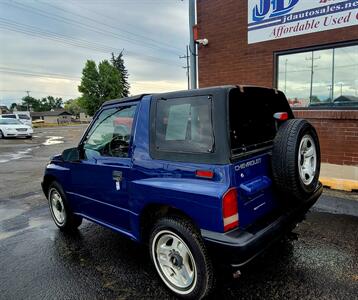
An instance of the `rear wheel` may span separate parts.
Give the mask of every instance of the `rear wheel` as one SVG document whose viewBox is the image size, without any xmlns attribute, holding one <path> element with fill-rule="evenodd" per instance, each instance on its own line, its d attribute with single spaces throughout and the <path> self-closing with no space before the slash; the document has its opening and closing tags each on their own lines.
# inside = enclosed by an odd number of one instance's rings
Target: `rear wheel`
<svg viewBox="0 0 358 300">
<path fill-rule="evenodd" d="M 272 164 L 273 176 L 277 189 L 285 195 L 298 201 L 303 201 L 313 193 L 317 187 L 319 181 L 320 165 L 320 149 L 318 137 L 316 131 L 312 125 L 306 121 L 301 119 L 291 119 L 281 125 L 275 138 L 272 156 Z"/>
<path fill-rule="evenodd" d="M 150 237 L 150 255 L 156 269 L 160 277 L 167 287 L 179 297 L 189 299 L 200 299 L 207 295 L 213 287 L 214 281 L 213 269 L 204 244 L 199 232 L 190 222 L 177 217 L 164 217 L 155 224 Z"/>
<path fill-rule="evenodd" d="M 48 193 L 48 198 L 50 211 L 53 219 L 58 228 L 63 231 L 73 231 L 79 227 L 82 222 L 82 218 L 74 215 L 71 211 L 68 205 L 66 197 L 60 184 L 55 181 L 49 186 Z"/>
</svg>

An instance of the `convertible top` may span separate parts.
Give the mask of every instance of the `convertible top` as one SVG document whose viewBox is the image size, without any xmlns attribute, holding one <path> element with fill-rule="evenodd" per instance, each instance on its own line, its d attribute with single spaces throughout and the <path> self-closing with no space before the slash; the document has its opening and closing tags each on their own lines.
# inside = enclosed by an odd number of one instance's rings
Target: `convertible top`
<svg viewBox="0 0 358 300">
<path fill-rule="evenodd" d="M 221 86 L 202 88 L 198 89 L 186 90 L 177 91 L 161 93 L 144 94 L 134 95 L 134 96 L 109 100 L 103 103 L 102 107 L 119 103 L 130 102 L 135 101 L 139 101 L 145 96 L 150 95 L 157 99 L 179 98 L 191 96 L 196 96 L 204 94 L 216 94 L 221 93 L 225 94 L 232 89 L 239 87 L 234 85 L 225 85 Z"/>
</svg>

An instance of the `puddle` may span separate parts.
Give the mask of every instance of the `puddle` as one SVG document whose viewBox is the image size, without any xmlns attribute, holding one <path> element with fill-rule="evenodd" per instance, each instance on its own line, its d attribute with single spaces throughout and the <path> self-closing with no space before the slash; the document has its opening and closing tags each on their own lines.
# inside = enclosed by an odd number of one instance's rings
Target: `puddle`
<svg viewBox="0 0 358 300">
<path fill-rule="evenodd" d="M 0 163 L 5 163 L 13 160 L 17 160 L 23 158 L 30 158 L 31 156 L 32 155 L 28 155 L 32 152 L 32 149 L 31 148 L 27 148 L 29 149 L 19 151 L 15 153 L 5 154 L 1 154 L 0 157 Z"/>
<path fill-rule="evenodd" d="M 8 220 L 20 215 L 25 212 L 25 209 L 21 209 L 15 208 L 12 209 L 6 208 L 7 209 L 0 207 L 0 221 Z"/>
<path fill-rule="evenodd" d="M 51 145 L 54 145 L 64 143 L 63 138 L 64 140 L 64 137 L 58 136 L 46 136 L 47 140 L 42 144 L 47 146 Z"/>
</svg>

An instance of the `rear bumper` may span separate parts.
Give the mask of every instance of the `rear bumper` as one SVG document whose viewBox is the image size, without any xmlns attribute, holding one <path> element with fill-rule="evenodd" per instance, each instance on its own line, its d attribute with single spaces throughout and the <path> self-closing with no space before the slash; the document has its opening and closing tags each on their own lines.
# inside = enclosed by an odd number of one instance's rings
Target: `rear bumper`
<svg viewBox="0 0 358 300">
<path fill-rule="evenodd" d="M 322 185 L 320 184 L 313 195 L 308 199 L 300 207 L 281 215 L 270 222 L 266 222 L 260 226 L 243 231 L 239 229 L 234 230 L 227 233 L 221 233 L 204 230 L 201 230 L 202 235 L 209 249 L 221 263 L 228 264 L 234 267 L 239 267 L 246 264 L 270 246 L 274 242 L 278 240 L 293 229 L 297 224 L 303 220 L 307 212 L 315 203 L 322 193 L 323 189 Z"/>
</svg>

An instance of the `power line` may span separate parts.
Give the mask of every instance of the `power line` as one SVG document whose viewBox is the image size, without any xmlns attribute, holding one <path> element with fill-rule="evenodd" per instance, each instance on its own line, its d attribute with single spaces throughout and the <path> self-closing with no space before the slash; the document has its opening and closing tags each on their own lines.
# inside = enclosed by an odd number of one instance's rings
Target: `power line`
<svg viewBox="0 0 358 300">
<path fill-rule="evenodd" d="M 52 13 L 47 12 L 47 11 L 32 7 L 25 4 L 12 1 L 14 2 L 6 2 L 5 4 L 28 11 L 35 14 L 43 16 L 52 20 L 56 20 L 67 24 L 74 25 L 78 26 L 87 30 L 90 29 L 91 33 L 95 32 L 104 35 L 109 36 L 145 47 L 155 49 L 160 46 L 149 45 L 134 39 L 103 29 L 98 29 L 98 28 L 88 24 L 75 20 Z"/>
<path fill-rule="evenodd" d="M 81 78 L 79 76 L 75 76 L 63 74 L 53 73 L 42 73 L 34 71 L 30 71 L 21 69 L 19 69 L 4 67 L 0 66 L 0 73 L 4 73 L 11 74 L 33 77 L 51 78 L 58 79 L 78 80 Z"/>
<path fill-rule="evenodd" d="M 33 91 L 29 91 L 30 92 L 34 94 L 47 95 L 63 96 L 70 97 L 78 97 L 78 95 L 71 94 L 57 93 L 59 92 L 44 91 L 46 92 L 42 91 L 32 90 Z M 27 92 L 27 91 L 21 90 L 0 90 L 0 93 L 18 93 Z"/>
<path fill-rule="evenodd" d="M 76 39 L 63 34 L 56 33 L 51 31 L 46 31 L 34 26 L 24 24 L 16 22 L 14 22 L 4 18 L 0 18 L 0 28 L 7 30 L 21 33 L 27 35 L 62 43 L 68 45 L 74 46 L 99 52 L 104 53 L 123 51 L 123 49 L 114 48 L 100 43 L 92 42 L 82 39 Z M 161 63 L 170 64 L 180 66 L 179 64 L 175 64 L 171 60 L 148 55 L 144 55 L 133 51 L 124 50 L 124 53 L 135 57 L 138 59 Z"/>
<path fill-rule="evenodd" d="M 108 28 L 123 32 L 137 37 L 140 38 L 140 41 L 145 40 L 149 41 L 150 44 L 159 48 L 161 48 L 172 49 L 176 51 L 180 50 L 181 49 L 172 46 L 172 45 L 162 42 L 153 39 L 121 28 L 115 27 L 112 25 L 107 24 L 109 23 L 101 22 L 100 20 L 91 18 L 87 16 L 73 12 L 49 3 L 47 2 L 42 2 L 37 0 L 37 2 L 50 6 L 56 9 L 84 19 L 88 20 L 97 24 L 100 24 Z M 111 17 L 96 12 L 96 15 L 101 15 L 105 17 L 107 19 Z M 85 6 L 84 9 L 90 12 L 94 11 L 88 10 Z M 157 45 L 159 45 L 164 45 L 161 47 Z"/>
</svg>

